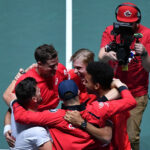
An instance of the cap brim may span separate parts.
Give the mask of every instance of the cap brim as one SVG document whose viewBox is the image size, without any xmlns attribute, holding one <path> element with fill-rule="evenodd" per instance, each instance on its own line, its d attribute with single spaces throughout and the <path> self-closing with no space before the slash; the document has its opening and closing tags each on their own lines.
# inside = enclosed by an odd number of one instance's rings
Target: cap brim
<svg viewBox="0 0 150 150">
<path fill-rule="evenodd" d="M 122 18 L 117 16 L 117 21 L 124 22 L 129 22 L 129 23 L 133 22 L 137 22 L 138 20 L 138 18 L 132 18 L 134 19 L 128 18 Z"/>
</svg>

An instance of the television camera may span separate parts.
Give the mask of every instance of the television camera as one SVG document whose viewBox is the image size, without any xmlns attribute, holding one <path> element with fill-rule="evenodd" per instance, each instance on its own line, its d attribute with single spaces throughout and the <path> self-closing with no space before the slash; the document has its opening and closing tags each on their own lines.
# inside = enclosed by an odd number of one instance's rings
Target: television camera
<svg viewBox="0 0 150 150">
<path fill-rule="evenodd" d="M 136 38 L 136 42 L 139 42 L 139 38 L 143 37 L 142 36 L 142 34 L 138 33 L 134 34 L 133 27 L 132 28 L 132 23 L 115 22 L 114 24 L 113 22 L 113 29 L 111 33 L 113 36 L 114 34 L 114 40 L 110 43 L 107 45 L 106 44 L 105 51 L 107 52 L 111 51 L 115 51 L 116 53 L 119 65 L 125 65 L 129 62 L 128 60 L 133 57 L 133 53 L 132 55 L 130 47 L 134 39 L 135 38 Z M 120 36 L 120 43 L 117 43 L 116 38 L 118 36 Z"/>
</svg>

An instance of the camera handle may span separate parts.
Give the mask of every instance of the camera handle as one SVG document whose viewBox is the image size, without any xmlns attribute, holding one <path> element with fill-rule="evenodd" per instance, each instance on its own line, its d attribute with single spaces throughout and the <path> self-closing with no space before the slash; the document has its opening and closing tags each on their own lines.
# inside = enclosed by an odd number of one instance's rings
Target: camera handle
<svg viewBox="0 0 150 150">
<path fill-rule="evenodd" d="M 136 43 L 139 43 L 139 39 L 143 37 L 144 36 L 140 33 L 135 33 L 134 36 L 135 39 L 136 37 Z"/>
</svg>

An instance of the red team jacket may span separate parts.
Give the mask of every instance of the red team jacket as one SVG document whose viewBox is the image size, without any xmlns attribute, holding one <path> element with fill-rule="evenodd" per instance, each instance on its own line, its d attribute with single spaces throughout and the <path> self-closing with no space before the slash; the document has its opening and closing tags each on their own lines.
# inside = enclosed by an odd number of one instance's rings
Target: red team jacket
<svg viewBox="0 0 150 150">
<path fill-rule="evenodd" d="M 131 147 L 127 131 L 127 120 L 129 117 L 129 113 L 130 112 L 127 111 L 117 114 L 110 118 L 112 121 L 114 125 L 113 126 L 113 133 L 112 140 L 110 148 L 110 150 L 116 150 L 114 149 L 121 150 L 131 150 Z M 88 102 L 90 103 L 96 99 L 96 96 L 92 94 L 88 94 L 85 87 L 82 83 L 79 76 L 78 75 L 74 73 L 74 69 L 72 69 L 67 73 L 69 73 L 70 79 L 74 80 L 78 86 L 78 87 L 80 91 L 79 98 L 80 96 L 80 101 L 81 103 L 85 101 L 85 97 L 87 99 L 89 97 L 92 99 Z"/>
<path fill-rule="evenodd" d="M 115 73 L 115 77 L 118 78 L 127 85 L 134 97 L 137 97 L 145 95 L 148 93 L 148 72 L 146 71 L 145 70 L 142 65 L 142 60 L 140 56 L 136 56 L 136 58 L 131 59 L 131 60 L 128 64 L 128 70 L 124 71 L 123 72 L 122 66 L 118 66 L 118 63 L 116 62 L 111 61 L 109 62 L 110 64 L 114 69 Z M 129 113 L 120 113 L 122 114 L 117 114 L 113 119 L 116 126 L 115 132 L 119 132 L 115 135 L 113 136 L 115 137 L 114 139 L 115 141 L 113 142 L 114 148 L 116 144 L 119 150 L 131 150 L 130 141 L 129 143 L 127 132 L 127 125 L 126 127 L 127 120 L 129 116 Z M 138 33 L 142 33 L 143 35 L 143 37 L 139 39 L 139 42 L 143 44 L 150 56 L 150 29 L 140 24 L 138 29 L 137 32 Z M 108 26 L 103 33 L 101 43 L 101 48 L 105 46 L 114 40 L 114 36 L 111 33 L 113 26 L 111 25 L 112 26 Z M 136 40 L 135 38 L 130 47 L 133 53 L 135 53 L 134 50 L 134 45 Z M 118 35 L 116 39 L 118 44 L 119 42 L 120 44 L 120 38 Z M 124 133 L 124 136 L 121 136 L 122 133 Z M 119 126 L 119 122 L 123 122 L 120 124 Z M 117 129 L 119 128 L 120 130 Z"/>
<path fill-rule="evenodd" d="M 142 65 L 142 61 L 141 56 L 136 56 L 136 59 L 135 57 L 131 59 L 131 60 L 128 64 L 128 70 L 123 71 L 122 66 L 118 66 L 117 62 L 114 62 L 110 61 L 110 65 L 114 68 L 115 73 L 115 77 L 120 79 L 122 82 L 126 84 L 133 95 L 135 97 L 143 96 L 144 95 L 148 93 L 148 75 L 149 73 L 144 69 Z M 136 33 L 140 33 L 144 36 L 143 37 L 139 39 L 139 42 L 143 44 L 147 51 L 150 56 L 150 29 L 140 24 L 139 23 L 139 27 Z M 115 36 L 111 35 L 111 31 L 113 30 L 113 26 L 111 25 L 112 26 L 108 26 L 103 33 L 102 38 L 101 44 L 101 48 L 113 41 L 114 37 Z M 130 47 L 130 48 L 134 53 L 134 47 L 136 40 L 135 38 Z M 120 44 L 120 38 L 118 35 L 116 39 L 118 44 L 119 42 Z"/>
<path fill-rule="evenodd" d="M 48 126 L 50 132 L 53 139 L 53 149 L 60 150 L 64 150 L 77 149 L 81 150 L 86 149 L 86 150 L 95 149 L 105 149 L 100 146 L 100 142 L 94 139 L 94 138 L 84 131 L 78 128 L 73 126 L 69 123 L 64 120 L 64 116 L 66 111 L 65 109 L 51 110 L 46 110 L 42 112 L 37 112 L 27 111 L 17 103 L 15 102 L 13 105 L 13 110 L 15 118 L 15 120 L 21 123 L 30 124 L 34 124 L 44 126 Z M 104 102 L 94 101 L 93 103 L 85 105 L 85 103 L 82 104 L 78 106 L 80 108 L 82 117 L 92 124 L 99 125 L 99 126 L 107 119 L 113 115 L 120 112 L 129 110 L 135 107 L 136 106 L 136 102 L 132 95 L 131 94 L 127 89 L 123 89 L 121 93 L 123 99 Z M 77 107 L 75 109 L 79 110 L 77 108 Z"/>
<path fill-rule="evenodd" d="M 59 103 L 58 92 L 58 86 L 61 81 L 68 79 L 68 74 L 66 69 L 60 62 L 58 65 L 58 68 L 55 75 L 51 78 L 48 80 L 46 80 L 39 75 L 36 70 L 36 68 L 33 68 L 28 71 L 20 77 L 17 81 L 16 85 L 21 81 L 27 77 L 33 77 L 37 82 L 40 89 L 41 95 L 43 101 L 42 102 L 39 106 L 38 110 L 40 110 L 53 109 L 57 107 Z"/>
</svg>

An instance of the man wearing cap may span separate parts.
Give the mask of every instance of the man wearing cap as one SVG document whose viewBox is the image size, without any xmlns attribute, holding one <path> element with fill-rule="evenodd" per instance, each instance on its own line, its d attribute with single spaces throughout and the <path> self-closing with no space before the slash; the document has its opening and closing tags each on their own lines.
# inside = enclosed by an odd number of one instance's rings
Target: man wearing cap
<svg viewBox="0 0 150 150">
<path fill-rule="evenodd" d="M 15 102 L 15 101 L 19 103 L 20 103 L 21 107 L 23 105 L 26 110 L 35 111 L 37 111 L 38 106 L 42 99 L 41 100 L 40 91 L 38 87 L 37 88 L 37 97 L 38 101 L 37 101 L 34 96 L 33 100 L 30 100 L 29 105 L 28 105 L 26 101 L 29 101 L 29 99 L 24 100 L 29 95 L 33 94 L 33 90 L 35 93 L 35 87 L 33 87 L 31 83 L 37 84 L 34 78 L 27 77 L 17 85 L 17 90 L 16 92 L 17 96 L 22 97 L 21 101 L 20 98 L 16 101 L 16 95 L 13 93 L 12 92 L 15 86 L 16 81 L 14 80 L 9 86 L 6 90 L 4 94 L 4 99 L 8 105 L 10 105 L 13 111 L 14 112 L 18 111 L 19 113 L 18 117 L 21 115 L 26 118 L 25 124 L 29 124 L 31 118 L 35 118 L 33 119 L 38 121 L 34 122 L 34 125 L 39 124 L 39 126 L 43 126 L 48 125 L 50 129 L 50 131 L 53 136 L 53 149 L 66 149 L 70 150 L 70 148 L 76 148 L 80 149 L 93 147 L 93 149 L 97 149 L 99 146 L 99 141 L 96 140 L 86 132 L 81 130 L 82 129 L 78 129 L 74 131 L 73 129 L 76 129 L 69 123 L 65 121 L 63 117 L 65 114 L 65 109 L 64 107 L 67 106 L 67 102 L 63 102 L 65 103 L 62 109 L 58 111 L 54 109 L 42 112 L 42 114 L 36 114 L 37 116 L 31 114 L 33 113 L 29 112 L 28 113 L 26 117 L 24 113 L 22 115 L 22 110 L 15 104 L 18 108 L 13 110 L 12 106 Z M 40 133 L 32 133 L 32 129 L 30 130 L 31 134 L 24 135 L 29 131 L 24 129 L 27 129 L 24 127 L 31 127 L 33 126 L 31 125 L 25 125 L 17 123 L 14 120 L 13 114 L 11 119 L 14 130 L 12 136 L 16 137 L 15 148 L 11 148 L 14 149 L 20 147 L 21 144 L 26 143 L 24 146 L 28 146 L 29 144 L 32 148 L 32 143 L 40 141 L 40 144 L 49 138 L 44 133 L 45 137 Z M 65 80 L 59 87 L 60 94 L 61 96 L 64 100 L 65 101 L 72 98 L 77 96 L 78 94 L 78 88 L 76 84 L 75 84 L 73 80 Z M 100 140 L 107 143 L 111 138 L 111 127 L 109 128 L 105 128 L 105 130 L 98 128 L 94 127 L 91 123 L 90 128 L 90 130 L 94 129 L 95 131 L 99 133 L 96 137 Z M 72 111 L 74 109 L 73 108 L 78 110 L 80 109 L 81 111 L 85 109 L 85 104 L 81 105 L 77 107 L 72 107 Z M 69 90 L 71 93 L 69 96 L 68 94 L 64 96 L 63 93 L 67 91 Z M 39 136 L 43 136 L 38 138 L 39 137 L 32 138 L 36 135 L 34 134 L 39 134 Z M 26 131 L 19 133 L 20 129 L 21 129 L 25 130 Z M 23 136 L 22 140 L 18 139 L 21 136 Z M 21 89 L 24 89 L 24 92 L 22 93 Z M 34 104 L 34 107 L 31 107 L 31 104 Z M 76 143 L 76 142 L 79 144 L 75 144 L 71 145 L 72 143 Z M 46 148 L 45 146 L 40 148 L 42 149 Z M 76 104 L 80 104 L 78 100 Z M 103 137 L 103 132 L 105 133 Z M 46 122 L 47 120 L 48 118 L 48 122 Z M 23 146 L 22 149 L 24 149 Z M 57 127 L 55 128 L 52 127 Z M 67 143 L 69 142 L 70 144 Z"/>
<path fill-rule="evenodd" d="M 15 119 L 21 123 L 30 124 L 30 123 L 40 125 L 48 125 L 50 133 L 53 139 L 53 149 L 66 149 L 64 150 L 76 149 L 80 150 L 81 149 L 99 149 L 100 141 L 95 140 L 87 133 L 83 130 L 89 131 L 87 132 L 91 133 L 92 128 L 96 133 L 98 129 L 93 126 L 91 128 L 91 124 L 87 123 L 87 121 L 93 124 L 98 125 L 103 124 L 103 120 L 104 120 L 116 113 L 134 108 L 136 106 L 136 102 L 135 100 L 127 89 L 122 82 L 118 81 L 116 81 L 116 86 L 120 91 L 123 98 L 119 100 L 115 101 L 105 102 L 100 102 L 96 101 L 91 104 L 86 106 L 86 102 L 80 105 L 80 102 L 78 96 L 78 88 L 74 81 L 72 80 L 63 80 L 59 85 L 58 89 L 60 98 L 63 99 L 64 104 L 62 105 L 62 109 L 54 110 L 49 110 L 41 112 L 35 112 L 27 111 L 20 106 L 16 103 L 13 104 L 13 107 Z M 82 116 L 85 120 L 81 123 L 82 130 L 65 121 L 64 118 L 65 112 L 68 110 L 77 110 L 81 112 Z M 105 135 L 102 133 L 104 137 L 99 137 L 99 139 L 104 139 L 105 142 Z M 113 76 L 113 70 L 112 72 L 111 70 L 112 74 L 111 79 Z M 110 84 L 112 80 L 108 80 Z M 96 134 L 92 134 L 93 136 Z M 103 149 L 105 148 L 100 148 Z"/>
<path fill-rule="evenodd" d="M 130 58 L 130 60 L 127 64 L 123 65 L 119 65 L 118 60 L 117 54 L 115 51 L 116 49 L 111 51 L 107 51 L 105 46 L 110 44 L 110 42 L 114 41 L 114 36 L 112 33 L 113 29 L 113 25 L 107 27 L 103 33 L 102 38 L 99 55 L 99 58 L 104 60 L 110 63 L 110 64 L 114 69 L 115 73 L 115 77 L 119 78 L 119 79 L 127 85 L 133 95 L 136 99 L 138 104 L 135 109 L 131 110 L 130 113 L 130 117 L 128 120 L 128 131 L 129 137 L 131 144 L 133 150 L 137 150 L 139 149 L 140 137 L 140 126 L 142 119 L 143 113 L 147 105 L 148 99 L 148 71 L 150 71 L 149 65 L 150 61 L 150 29 L 140 24 L 141 18 L 141 13 L 139 9 L 135 4 L 131 3 L 123 3 L 116 8 L 116 18 L 118 22 L 123 23 L 128 23 L 132 26 L 132 30 L 133 34 L 136 33 L 141 33 L 142 37 L 138 39 L 134 38 L 130 46 L 131 52 L 137 56 Z M 121 42 L 120 38 L 120 34 L 115 37 L 116 42 L 119 43 Z"/>
</svg>

